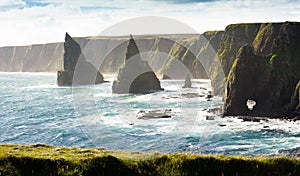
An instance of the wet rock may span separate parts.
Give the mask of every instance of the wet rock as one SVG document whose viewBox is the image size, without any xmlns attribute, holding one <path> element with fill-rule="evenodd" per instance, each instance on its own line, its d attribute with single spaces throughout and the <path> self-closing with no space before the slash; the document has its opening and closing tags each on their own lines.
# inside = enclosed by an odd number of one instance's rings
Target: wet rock
<svg viewBox="0 0 300 176">
<path fill-rule="evenodd" d="M 295 116 L 295 118 L 294 116 L 292 120 L 295 122 L 295 121 L 299 121 L 300 120 L 300 116 Z"/>
<path fill-rule="evenodd" d="M 96 84 L 104 82 L 103 76 L 91 63 L 87 62 L 82 53 L 81 52 L 81 48 L 79 44 L 67 33 L 66 33 L 64 45 L 64 56 L 63 60 L 64 62 L 64 66 L 63 70 L 57 72 L 57 82 L 58 86 L 68 86 L 76 84 L 82 85 L 87 84 Z"/>
<path fill-rule="evenodd" d="M 208 91 L 208 93 L 206 97 L 208 99 L 214 98 L 213 97 L 213 95 L 211 91 Z"/>
<path fill-rule="evenodd" d="M 216 107 L 214 108 L 208 109 L 207 112 L 210 113 L 217 115 L 222 115 L 222 107 Z"/>
<path fill-rule="evenodd" d="M 291 99 L 291 101 L 288 108 L 289 108 L 289 112 L 291 112 L 291 116 L 290 114 L 289 118 L 297 119 L 297 121 L 300 117 L 300 79 L 299 82 L 297 84 Z"/>
<path fill-rule="evenodd" d="M 197 98 L 202 97 L 205 95 L 201 95 L 197 93 L 185 93 L 180 95 L 184 98 Z"/>
<path fill-rule="evenodd" d="M 172 78 L 168 76 L 169 75 L 164 74 L 163 75 L 162 79 L 166 80 L 170 80 Z"/>
<path fill-rule="evenodd" d="M 182 96 L 180 95 L 171 95 L 162 97 L 164 99 L 182 99 Z"/>
<path fill-rule="evenodd" d="M 180 95 L 171 95 L 163 97 L 165 99 L 175 99 L 190 98 L 196 98 L 203 97 L 205 96 L 197 93 L 184 93 Z"/>
<path fill-rule="evenodd" d="M 152 110 L 146 111 L 148 110 L 142 110 L 137 113 L 138 120 L 139 119 L 147 120 L 150 119 L 157 119 L 166 118 L 170 118 L 176 114 L 170 109 L 166 109 L 164 110 Z"/>
<path fill-rule="evenodd" d="M 112 92 L 114 93 L 121 94 L 128 93 L 139 94 L 150 93 L 163 90 L 160 85 L 160 82 L 151 68 L 148 62 L 142 60 L 137 46 L 135 41 L 131 36 L 128 44 L 125 56 L 124 63 L 119 70 L 117 80 L 113 81 Z"/>
<path fill-rule="evenodd" d="M 242 117 L 238 117 L 238 119 L 242 119 L 244 123 L 245 122 L 260 122 L 262 120 L 268 122 L 268 118 L 264 117 L 259 117 L 245 116 L 240 116 Z"/>
<path fill-rule="evenodd" d="M 215 120 L 215 117 L 213 116 L 206 116 L 206 120 Z"/>
</svg>

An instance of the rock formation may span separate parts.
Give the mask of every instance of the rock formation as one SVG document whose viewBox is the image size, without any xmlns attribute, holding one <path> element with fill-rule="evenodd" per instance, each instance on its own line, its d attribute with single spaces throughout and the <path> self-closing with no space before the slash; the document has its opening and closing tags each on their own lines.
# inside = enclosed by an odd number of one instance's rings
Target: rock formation
<svg viewBox="0 0 300 176">
<path fill-rule="evenodd" d="M 160 85 L 160 82 L 151 68 L 147 61 L 142 60 L 140 55 L 139 50 L 135 41 L 132 37 L 130 37 L 125 56 L 124 60 L 124 64 L 120 67 L 117 79 L 113 82 L 112 91 L 114 93 L 120 94 L 125 93 L 136 93 L 134 94 L 143 93 L 150 93 L 154 91 L 158 91 L 163 90 Z"/>
<path fill-rule="evenodd" d="M 293 93 L 289 107 L 290 117 L 293 118 L 300 118 L 300 80 L 296 86 L 294 93 Z"/>
<path fill-rule="evenodd" d="M 81 48 L 79 44 L 67 33 L 66 33 L 64 45 L 64 60 L 63 65 L 64 69 L 60 71 L 57 72 L 57 84 L 60 86 L 67 86 L 77 84 L 81 85 L 82 84 L 95 84 L 99 83 L 104 82 L 103 77 L 99 71 L 90 63 L 86 61 L 86 60 L 81 52 Z"/>
<path fill-rule="evenodd" d="M 227 78 L 224 109 L 224 115 L 243 115 L 277 117 L 290 116 L 292 111 L 297 112 L 299 107 L 298 86 L 296 86 L 300 79 L 300 23 L 288 22 L 283 23 L 275 23 L 261 24 L 256 36 L 252 42 L 241 47 L 238 52 Z M 257 103 L 252 111 L 247 108 L 246 103 L 249 99 L 253 100 Z"/>
<path fill-rule="evenodd" d="M 159 81 L 154 81 L 156 77 L 148 63 L 141 60 L 137 53 L 149 52 L 147 59 L 155 71 L 161 71 L 165 78 L 182 79 L 189 71 L 194 78 L 203 78 L 208 76 L 212 80 L 213 94 L 223 96 L 225 91 L 224 108 L 225 115 L 247 115 L 270 116 L 293 116 L 299 113 L 299 83 L 300 54 L 299 23 L 291 22 L 283 23 L 268 23 L 236 24 L 228 25 L 224 31 L 212 31 L 206 32 L 202 35 L 168 35 L 140 36 L 130 40 L 130 46 L 126 41 L 128 37 L 97 37 L 75 38 L 80 45 L 85 47 L 84 54 L 87 59 L 77 59 L 80 63 L 88 61 L 96 65 L 102 63 L 100 67 L 103 72 L 115 72 L 120 67 L 119 75 L 113 86 L 113 92 L 125 93 L 134 92 L 144 92 L 143 86 L 160 89 Z M 65 57 L 67 52 L 66 41 L 64 46 L 58 43 L 17 47 L 0 47 L 0 71 L 55 71 L 65 67 L 59 73 L 59 84 L 70 85 L 74 83 L 68 79 L 75 76 L 71 68 L 76 61 L 72 59 L 63 62 L 63 48 L 65 48 Z M 249 100 L 254 100 L 256 104 L 252 110 L 248 109 L 245 103 Z M 165 53 L 166 57 L 164 63 L 159 65 L 160 61 L 159 53 Z M 73 47 L 78 51 L 70 55 L 79 55 L 78 47 L 75 43 Z M 101 76 L 96 73 L 94 80 L 102 81 Z M 171 74 L 173 70 L 182 70 L 177 74 Z M 127 59 L 124 65 L 124 54 Z M 134 49 L 128 51 L 129 46 Z M 143 82 L 147 78 L 150 82 Z M 215 56 L 212 51 L 217 51 Z M 67 39 L 71 45 L 71 39 Z"/>
<path fill-rule="evenodd" d="M 224 87 L 225 83 L 224 76 L 226 78 L 233 64 L 233 63 L 237 56 L 239 49 L 244 45 L 248 43 L 251 44 L 255 38 L 256 35 L 259 29 L 261 24 L 257 23 L 249 24 L 232 24 L 227 26 L 221 38 L 217 51 L 217 57 L 215 57 L 211 67 L 210 66 L 210 71 L 212 83 L 213 90 L 215 95 L 224 95 Z"/>
<path fill-rule="evenodd" d="M 170 80 L 172 78 L 168 76 L 169 75 L 164 74 L 163 75 L 162 79 L 165 80 Z"/>
<path fill-rule="evenodd" d="M 192 83 L 191 80 L 190 76 L 191 75 L 187 74 L 183 88 L 191 88 Z"/>
</svg>

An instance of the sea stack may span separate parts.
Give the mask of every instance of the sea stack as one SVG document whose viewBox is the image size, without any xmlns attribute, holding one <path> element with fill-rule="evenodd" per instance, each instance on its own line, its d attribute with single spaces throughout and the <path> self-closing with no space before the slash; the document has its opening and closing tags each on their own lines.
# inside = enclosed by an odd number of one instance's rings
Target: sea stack
<svg viewBox="0 0 300 176">
<path fill-rule="evenodd" d="M 191 88 L 192 83 L 191 80 L 190 76 L 188 73 L 185 80 L 185 83 L 183 87 L 184 88 Z"/>
<path fill-rule="evenodd" d="M 224 108 L 224 116 L 252 116 L 275 117 L 283 117 L 298 116 L 299 105 L 300 57 L 300 23 L 292 22 L 287 22 L 283 23 L 272 23 L 262 24 L 252 44 L 243 45 L 239 50 L 227 77 Z M 256 104 L 250 111 L 246 105 L 248 100 L 253 100 Z"/>
<path fill-rule="evenodd" d="M 91 63 L 87 62 L 82 53 L 81 52 L 81 48 L 79 44 L 78 44 L 67 32 L 65 36 L 64 49 L 63 66 L 63 70 L 57 72 L 57 82 L 58 86 L 68 86 L 76 84 L 79 85 L 91 84 L 95 84 L 104 82 L 103 77 L 103 76 Z"/>
<path fill-rule="evenodd" d="M 113 93 L 122 94 L 128 93 L 139 94 L 151 93 L 151 92 L 164 90 L 160 87 L 160 82 L 151 68 L 147 61 L 143 61 L 141 57 L 137 46 L 135 41 L 130 34 L 130 39 L 127 48 L 124 60 L 124 64 L 120 68 L 118 74 L 117 80 L 113 81 L 112 91 Z"/>
</svg>

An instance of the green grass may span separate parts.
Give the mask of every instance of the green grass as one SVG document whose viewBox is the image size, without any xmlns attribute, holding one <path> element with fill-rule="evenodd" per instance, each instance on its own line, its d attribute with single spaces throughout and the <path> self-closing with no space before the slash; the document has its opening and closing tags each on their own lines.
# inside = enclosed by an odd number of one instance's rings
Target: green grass
<svg viewBox="0 0 300 176">
<path fill-rule="evenodd" d="M 156 153 L 148 154 L 136 152 L 109 151 L 99 148 L 76 148 L 58 147 L 39 144 L 34 145 L 0 145 L 0 175 L 91 175 L 211 175 L 263 175 L 300 175 L 300 162 L 298 158 L 275 157 L 270 158 L 264 157 L 229 156 L 217 155 L 196 155 L 180 153 L 170 154 L 162 154 Z"/>
</svg>

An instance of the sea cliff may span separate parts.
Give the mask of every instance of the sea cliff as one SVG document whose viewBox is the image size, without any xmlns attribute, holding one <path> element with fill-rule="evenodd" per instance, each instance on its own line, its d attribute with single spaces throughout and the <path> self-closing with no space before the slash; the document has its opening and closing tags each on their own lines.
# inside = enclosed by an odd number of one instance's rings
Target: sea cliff
<svg viewBox="0 0 300 176">
<path fill-rule="evenodd" d="M 194 78 L 210 78 L 215 95 L 224 96 L 224 115 L 243 115 L 277 117 L 299 118 L 299 94 L 300 66 L 300 23 L 294 22 L 284 22 L 282 23 L 256 23 L 234 24 L 228 25 L 224 31 L 209 31 L 199 35 L 194 34 L 166 35 L 151 35 L 135 36 L 135 41 L 143 60 L 147 60 L 153 71 L 164 75 L 164 78 L 183 79 L 188 73 Z M 54 72 L 63 68 L 63 43 L 52 43 L 50 44 L 0 48 L 0 71 L 35 72 Z M 82 37 L 73 39 L 79 44 L 86 59 L 102 73 L 116 73 L 124 61 L 124 57 L 129 38 L 127 36 L 113 37 L 96 36 L 98 37 Z M 249 100 L 256 102 L 252 110 L 248 109 L 246 105 Z"/>
<path fill-rule="evenodd" d="M 226 71 L 230 70 L 227 77 L 226 82 L 224 112 L 225 115 L 246 115 L 257 116 L 280 117 L 290 117 L 291 119 L 296 110 L 297 98 L 297 86 L 296 86 L 300 79 L 300 56 L 299 52 L 300 48 L 300 23 L 290 22 L 283 23 L 268 23 L 260 24 L 257 29 L 257 24 L 253 24 L 255 27 L 252 32 L 257 31 L 255 37 L 239 48 L 234 57 L 233 63 L 228 65 L 222 64 Z M 249 110 L 246 105 L 248 100 L 252 100 L 256 103 L 253 109 Z M 231 61 L 230 57 L 226 61 Z"/>
</svg>

